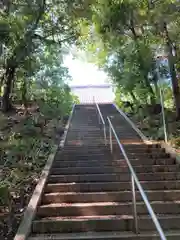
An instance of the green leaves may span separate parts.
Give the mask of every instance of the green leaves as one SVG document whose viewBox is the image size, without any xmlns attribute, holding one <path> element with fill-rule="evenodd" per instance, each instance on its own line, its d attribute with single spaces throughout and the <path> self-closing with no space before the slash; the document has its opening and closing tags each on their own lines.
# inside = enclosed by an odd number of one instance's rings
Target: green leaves
<svg viewBox="0 0 180 240">
<path fill-rule="evenodd" d="M 9 200 L 9 187 L 7 182 L 5 181 L 0 181 L 0 205 L 2 206 L 6 205 L 6 204 Z"/>
<path fill-rule="evenodd" d="M 158 101 L 158 96 L 156 96 L 157 88 L 157 75 L 156 78 L 154 59 L 157 54 L 157 49 L 161 49 L 158 54 L 167 54 L 167 50 L 171 56 L 173 52 L 167 49 L 173 49 L 175 57 L 172 57 L 172 61 L 171 65 L 176 62 L 175 70 L 179 71 L 180 53 L 179 47 L 180 37 L 180 32 L 178 28 L 180 22 L 179 13 L 180 5 L 178 1 L 164 0 L 155 1 L 137 0 L 117 0 L 109 1 L 100 0 L 93 1 L 89 8 L 91 9 L 91 16 L 81 18 L 81 14 L 77 17 L 81 32 L 80 40 L 82 49 L 86 51 L 87 60 L 94 63 L 101 68 L 105 70 L 114 84 L 127 94 L 132 91 L 136 93 L 137 98 L 140 102 L 146 99 L 151 102 Z M 178 98 L 174 95 L 175 103 L 179 102 Z M 87 12 L 90 12 L 86 5 Z M 150 75 L 155 77 L 150 79 Z M 176 82 L 176 90 L 177 88 L 177 79 Z M 167 41 L 169 45 L 167 48 Z M 165 24 L 167 28 L 165 30 Z M 178 94 L 180 98 L 180 93 Z"/>
</svg>

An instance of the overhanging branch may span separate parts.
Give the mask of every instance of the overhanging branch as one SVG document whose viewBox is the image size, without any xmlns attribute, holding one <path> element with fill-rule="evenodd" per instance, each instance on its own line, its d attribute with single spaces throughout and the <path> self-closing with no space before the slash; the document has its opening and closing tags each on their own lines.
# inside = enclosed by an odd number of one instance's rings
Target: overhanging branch
<svg viewBox="0 0 180 240">
<path fill-rule="evenodd" d="M 57 40 L 57 41 L 53 39 L 49 39 L 40 35 L 36 34 L 35 33 L 33 38 L 38 39 L 45 42 L 49 44 L 62 44 L 63 42 L 67 42 L 67 41 L 75 39 L 74 38 L 74 36 L 72 36 L 65 38 L 61 40 Z"/>
</svg>

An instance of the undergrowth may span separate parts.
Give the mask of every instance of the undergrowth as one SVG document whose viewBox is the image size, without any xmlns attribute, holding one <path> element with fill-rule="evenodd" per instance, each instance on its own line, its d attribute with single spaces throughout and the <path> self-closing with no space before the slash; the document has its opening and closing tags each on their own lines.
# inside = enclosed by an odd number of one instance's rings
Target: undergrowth
<svg viewBox="0 0 180 240">
<path fill-rule="evenodd" d="M 24 210 L 28 203 L 34 188 L 38 181 L 41 171 L 45 164 L 54 144 L 58 141 L 63 133 L 63 128 L 65 121 L 63 124 L 63 118 L 59 119 L 57 117 L 51 120 L 50 116 L 43 113 L 37 108 L 28 110 L 28 114 L 21 108 L 8 115 L 0 113 L 0 163 L 1 167 L 0 174 L 0 239 L 12 239 L 15 233 Z"/>
<path fill-rule="evenodd" d="M 131 118 L 136 124 L 137 126 L 144 134 L 146 136 L 150 139 L 160 141 L 165 139 L 164 132 L 163 122 L 161 113 L 157 114 L 149 114 L 145 113 L 145 114 L 142 113 L 130 114 Z M 167 109 L 166 109 L 165 113 L 167 134 L 169 144 L 173 147 L 177 149 L 180 148 L 180 121 L 176 121 L 175 113 L 174 112 Z"/>
</svg>

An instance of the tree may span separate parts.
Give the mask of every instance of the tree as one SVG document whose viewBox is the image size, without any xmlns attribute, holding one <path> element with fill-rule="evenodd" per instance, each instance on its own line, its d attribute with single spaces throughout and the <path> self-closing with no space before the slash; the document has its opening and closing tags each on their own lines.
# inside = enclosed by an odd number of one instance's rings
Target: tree
<svg viewBox="0 0 180 240">
<path fill-rule="evenodd" d="M 172 85 L 174 100 L 175 105 L 176 109 L 176 113 L 177 119 L 180 119 L 180 89 L 178 81 L 178 69 L 177 65 L 179 65 L 180 55 L 180 50 L 179 46 L 180 34 L 179 28 L 178 26 L 180 22 L 179 15 L 180 4 L 179 1 L 168 1 L 170 0 L 163 1 L 159 0 L 161 1 L 154 2 L 150 9 L 150 14 L 149 18 L 150 20 L 150 24 L 153 26 L 155 35 L 159 38 L 159 42 L 163 43 L 164 48 L 165 50 L 165 54 L 167 55 L 169 63 L 169 67 Z"/>
<path fill-rule="evenodd" d="M 66 13 L 67 4 L 66 1 L 52 0 L 51 1 L 41 0 L 42 1 L 37 0 L 32 2 L 24 0 L 19 1 L 9 2 L 9 4 L 5 5 L 0 18 L 0 27 L 4 29 L 0 37 L 3 41 L 4 52 L 1 56 L 1 69 L 2 74 L 1 79 L 1 85 L 4 85 L 2 100 L 2 105 L 3 111 L 7 111 L 11 108 L 11 104 L 10 100 L 13 84 L 16 75 L 17 69 L 22 67 L 29 57 L 33 54 L 40 49 L 42 49 L 42 45 L 49 45 L 58 44 L 60 48 L 64 42 L 70 42 L 75 36 L 70 19 Z"/>
<path fill-rule="evenodd" d="M 87 16 L 79 16 L 81 19 L 80 23 L 81 33 L 84 37 L 81 36 L 80 40 L 84 49 L 91 52 L 95 63 L 99 62 L 108 65 L 110 61 L 112 65 L 108 70 L 116 68 L 115 75 L 111 72 L 110 74 L 116 85 L 126 86 L 130 86 L 131 91 L 139 88 L 147 89 L 146 93 L 149 95 L 152 103 L 156 101 L 157 84 L 156 67 L 155 61 L 157 49 L 161 48 L 160 55 L 164 52 L 168 56 L 170 73 L 171 77 L 177 118 L 180 117 L 179 109 L 180 103 L 180 94 L 179 90 L 178 77 L 180 54 L 179 46 L 180 32 L 178 27 L 179 23 L 179 13 L 180 5 L 179 1 L 173 1 L 169 0 L 161 1 L 146 1 L 148 0 L 138 1 L 125 0 L 109 1 L 100 0 L 97 2 L 91 2 L 90 11 L 88 10 Z M 117 54 L 122 56 L 119 64 L 119 68 L 111 61 Z M 124 70 L 120 69 L 123 61 Z M 116 76 L 119 71 L 120 77 Z M 124 82 L 129 82 L 129 84 Z"/>
</svg>

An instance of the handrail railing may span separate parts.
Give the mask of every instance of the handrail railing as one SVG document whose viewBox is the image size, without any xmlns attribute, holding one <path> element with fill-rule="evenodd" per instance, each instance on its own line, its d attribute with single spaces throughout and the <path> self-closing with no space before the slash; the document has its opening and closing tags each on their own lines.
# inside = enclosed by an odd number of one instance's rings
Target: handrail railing
<svg viewBox="0 0 180 240">
<path fill-rule="evenodd" d="M 106 144 L 107 139 L 106 132 L 106 127 L 104 119 L 100 110 L 99 106 L 95 101 L 95 104 L 97 109 L 98 115 L 98 117 L 99 125 L 102 121 L 103 126 L 104 138 L 105 146 Z"/>
<path fill-rule="evenodd" d="M 123 146 L 118 137 L 110 119 L 107 117 L 109 125 L 110 147 L 112 153 L 113 151 L 112 137 L 112 133 L 113 133 L 119 147 L 126 161 L 130 171 L 131 175 L 132 192 L 133 206 L 134 222 L 135 232 L 138 233 L 138 224 L 137 213 L 136 198 L 136 194 L 135 183 L 137 187 L 145 204 L 150 215 L 158 232 L 161 239 L 162 240 L 166 240 L 166 239 L 165 235 L 157 218 L 145 193 L 131 164 L 128 158 Z"/>
</svg>

